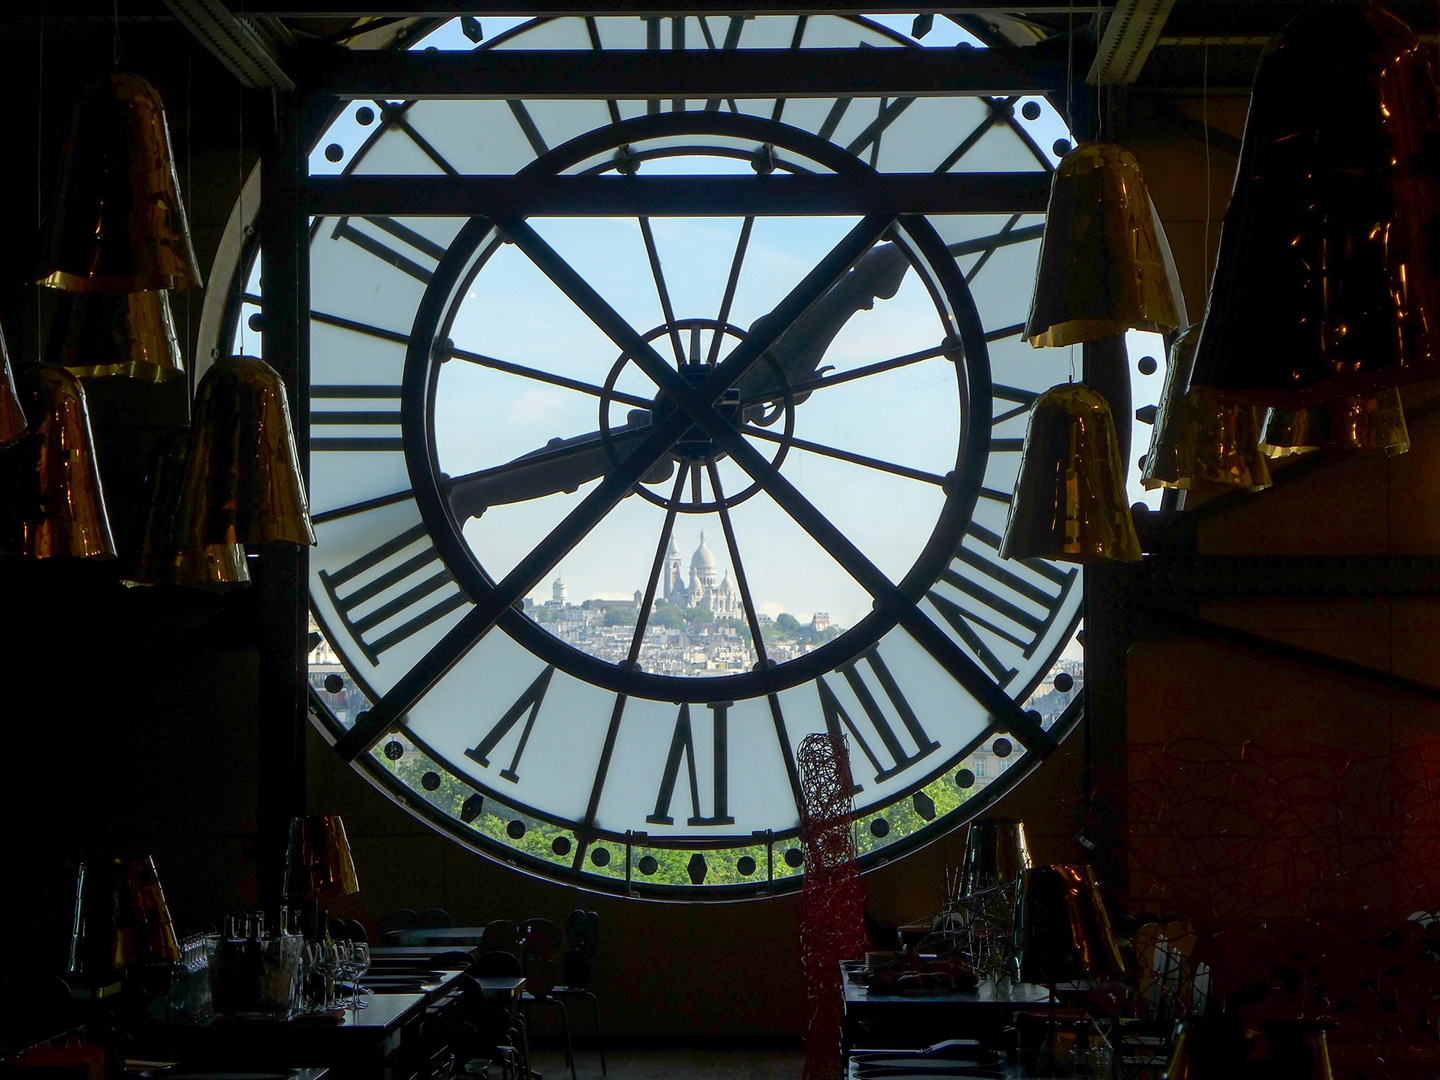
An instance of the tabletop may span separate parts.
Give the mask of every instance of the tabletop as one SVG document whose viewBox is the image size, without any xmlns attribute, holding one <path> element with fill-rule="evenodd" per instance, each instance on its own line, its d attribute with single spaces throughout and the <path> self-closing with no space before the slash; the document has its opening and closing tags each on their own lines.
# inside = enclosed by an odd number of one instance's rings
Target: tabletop
<svg viewBox="0 0 1440 1080">
<path fill-rule="evenodd" d="M 953 990 L 941 993 L 929 993 L 912 996 L 904 993 L 873 991 L 854 980 L 857 969 L 845 965 L 844 991 L 846 1007 L 869 1004 L 902 1004 L 915 1007 L 936 1006 L 952 1007 L 962 1005 L 978 1008 L 997 1007 L 1008 1009 L 1044 1007 L 1050 1003 L 1050 993 L 1047 987 L 1035 984 L 989 979 L 983 980 L 974 991 Z"/>
</svg>

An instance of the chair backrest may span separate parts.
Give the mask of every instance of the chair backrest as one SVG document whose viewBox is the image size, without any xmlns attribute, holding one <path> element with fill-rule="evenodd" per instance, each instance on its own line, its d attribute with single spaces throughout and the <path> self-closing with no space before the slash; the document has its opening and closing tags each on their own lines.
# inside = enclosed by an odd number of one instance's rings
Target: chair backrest
<svg viewBox="0 0 1440 1080">
<path fill-rule="evenodd" d="M 475 960 L 470 969 L 471 974 L 477 976 L 521 976 L 523 972 L 522 962 L 516 954 L 501 950 L 489 950 L 481 953 Z"/>
<path fill-rule="evenodd" d="M 527 991 L 537 997 L 545 997 L 560 981 L 563 943 L 564 939 L 560 927 L 550 919 L 532 918 L 521 923 L 521 952 Z"/>
<path fill-rule="evenodd" d="M 383 913 L 376 921 L 377 937 L 383 944 L 391 935 L 401 931 L 415 928 L 418 915 L 413 909 L 397 909 Z"/>
<path fill-rule="evenodd" d="M 566 922 L 563 973 L 565 987 L 575 990 L 582 990 L 588 987 L 593 978 L 593 961 L 598 950 L 600 931 L 598 913 L 585 911 L 577 908 L 571 912 Z"/>
<path fill-rule="evenodd" d="M 437 907 L 431 907 L 419 913 L 416 920 L 415 929 L 448 929 L 454 926 L 453 919 L 445 909 Z"/>
<path fill-rule="evenodd" d="M 487 924 L 482 932 L 480 943 L 481 950 L 500 950 L 516 954 L 520 954 L 520 934 L 518 925 L 511 920 L 497 919 Z"/>
</svg>

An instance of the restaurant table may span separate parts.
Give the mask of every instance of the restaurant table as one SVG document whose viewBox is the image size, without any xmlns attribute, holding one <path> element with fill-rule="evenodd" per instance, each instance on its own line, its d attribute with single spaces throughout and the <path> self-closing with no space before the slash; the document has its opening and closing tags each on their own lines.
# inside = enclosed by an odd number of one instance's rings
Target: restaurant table
<svg viewBox="0 0 1440 1080">
<path fill-rule="evenodd" d="M 419 961 L 453 952 L 462 952 L 474 955 L 477 950 L 478 945 L 454 944 L 394 945 L 377 945 L 369 947 L 372 960 L 414 960 Z"/>
<path fill-rule="evenodd" d="M 385 942 L 385 947 L 398 946 L 404 947 L 409 946 L 433 947 L 437 945 L 467 947 L 477 947 L 485 930 L 484 926 L 457 927 L 401 930 L 390 932 Z"/>
<path fill-rule="evenodd" d="M 915 1048 L 952 1038 L 974 1038 L 988 1045 L 999 1045 L 1002 1028 L 1018 1013 L 1051 1007 L 1050 993 L 1045 986 L 992 979 L 983 980 L 976 990 L 917 995 L 869 990 L 853 977 L 864 969 L 863 963 L 849 962 L 841 965 L 844 976 L 844 1024 L 842 1042 L 847 1055 L 851 1047 L 882 1048 Z"/>
<path fill-rule="evenodd" d="M 340 1020 L 301 1018 L 288 1021 L 220 1018 L 205 1026 L 164 1025 L 146 1031 L 145 1054 L 149 1057 L 180 1062 L 192 1069 L 222 1068 L 236 1070 L 289 1071 L 293 1068 L 324 1067 L 332 1070 L 328 1080 L 408 1080 L 408 1075 L 399 1068 L 402 1056 L 422 1048 L 406 1045 L 406 1040 L 419 1041 L 418 1026 L 434 996 L 428 993 L 363 994 L 367 1007 L 345 1009 Z"/>
</svg>

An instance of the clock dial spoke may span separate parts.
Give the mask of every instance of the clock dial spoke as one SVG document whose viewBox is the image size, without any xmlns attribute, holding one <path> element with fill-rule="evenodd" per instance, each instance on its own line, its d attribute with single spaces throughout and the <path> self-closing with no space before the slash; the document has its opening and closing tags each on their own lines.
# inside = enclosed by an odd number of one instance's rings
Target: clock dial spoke
<svg viewBox="0 0 1440 1080">
<path fill-rule="evenodd" d="M 586 16 L 584 21 L 592 50 L 596 52 L 602 52 L 603 48 L 596 19 L 592 16 Z M 620 123 L 622 118 L 619 109 L 617 101 L 612 98 L 605 101 L 612 123 Z"/>
<path fill-rule="evenodd" d="M 660 301 L 666 328 L 672 344 L 676 366 L 686 363 L 686 353 L 680 338 L 680 330 L 676 323 L 675 315 L 649 217 L 641 216 L 638 221 L 657 294 Z"/>
<path fill-rule="evenodd" d="M 789 46 L 791 51 L 798 51 L 801 47 L 809 20 L 809 14 L 798 14 Z M 777 122 L 781 120 L 787 100 L 781 96 L 775 100 L 772 110 L 771 119 Z M 738 42 L 738 28 L 736 34 Z"/>
<path fill-rule="evenodd" d="M 914 364 L 946 355 L 956 348 L 950 344 L 942 344 L 935 347 L 876 362 L 840 372 L 829 373 L 789 384 L 789 389 L 794 395 L 809 394 L 816 390 L 835 386 L 910 366 Z M 766 398 L 742 397 L 740 403 L 743 408 L 765 403 Z"/>
<path fill-rule="evenodd" d="M 522 377 L 537 382 L 579 392 L 597 398 L 648 409 L 653 403 L 653 399 L 614 389 L 607 389 L 595 384 L 545 371 L 532 366 L 513 362 L 455 347 L 437 349 L 437 354 L 493 370 Z"/>
<path fill-rule="evenodd" d="M 576 829 L 578 842 L 572 867 L 577 870 L 583 866 L 585 853 L 593 839 L 593 832 L 600 803 L 613 757 L 616 742 L 629 695 L 619 694 L 615 699 L 607 727 L 606 733 L 583 820 Z"/>
<path fill-rule="evenodd" d="M 875 166 L 879 154 L 881 139 L 886 130 L 918 99 L 914 97 L 901 97 L 891 101 L 882 98 L 878 103 L 876 118 L 845 149 L 859 157 L 868 152 L 871 166 Z"/>
<path fill-rule="evenodd" d="M 414 102 L 405 102 L 398 105 L 381 104 L 381 109 L 389 128 L 403 131 L 420 150 L 428 158 L 445 174 L 453 176 L 460 175 L 459 170 L 447 159 L 422 135 L 410 124 L 405 116 Z"/>
<path fill-rule="evenodd" d="M 742 268 L 748 248 L 755 220 L 752 215 L 743 220 L 732 258 L 720 307 L 717 317 L 717 324 L 722 327 L 728 324 L 729 318 Z M 717 330 L 712 335 L 707 361 L 712 367 L 717 363 L 723 335 Z"/>
<path fill-rule="evenodd" d="M 946 478 L 941 475 L 891 462 L 805 439 L 785 436 L 748 424 L 742 430 L 745 435 L 776 443 L 786 443 L 794 448 L 901 477 L 941 487 L 946 484 Z"/>
<path fill-rule="evenodd" d="M 672 541 L 674 524 L 685 480 L 685 472 L 677 469 L 669 502 L 639 611 L 626 662 L 633 669 L 640 657 L 645 633 L 657 594 L 668 551 Z"/>
<path fill-rule="evenodd" d="M 730 558 L 747 623 L 751 632 L 753 645 L 759 666 L 766 666 L 766 656 L 763 635 L 740 554 L 729 509 L 726 505 L 718 466 L 713 460 L 708 463 L 708 471 Z"/>
</svg>

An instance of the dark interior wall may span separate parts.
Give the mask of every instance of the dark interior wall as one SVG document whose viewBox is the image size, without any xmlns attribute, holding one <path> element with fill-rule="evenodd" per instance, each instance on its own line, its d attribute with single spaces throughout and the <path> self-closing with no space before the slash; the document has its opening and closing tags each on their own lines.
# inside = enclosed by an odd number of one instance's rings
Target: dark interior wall
<svg viewBox="0 0 1440 1080">
<path fill-rule="evenodd" d="M 0 562 L 0 592 L 14 618 L 0 665 L 15 762 L 3 799 L 8 865 L 21 870 L 28 887 L 0 890 L 0 916 L 12 931 L 11 964 L 57 968 L 64 946 L 74 862 L 119 853 L 154 852 L 178 918 L 191 926 L 253 899 L 258 761 L 258 626 L 254 599 L 124 590 L 110 566 Z M 796 898 L 719 906 L 650 903 L 576 894 L 466 852 L 415 821 L 336 760 L 313 732 L 309 746 L 310 809 L 344 813 L 354 838 L 363 890 L 344 912 L 372 919 L 389 908 L 443 905 L 462 923 L 499 916 L 562 915 L 578 903 L 601 911 L 605 938 L 600 967 L 609 1027 L 620 1035 L 665 1037 L 794 1035 L 801 1030 Z M 115 29 L 109 18 L 53 15 L 0 19 L 0 43 L 13 103 L 12 242 L 0 250 L 0 316 L 17 362 L 36 356 L 43 318 L 32 280 L 40 232 L 35 209 L 53 196 L 58 150 L 74 96 L 87 78 L 110 67 Z M 268 94 L 245 93 L 159 9 L 137 18 L 121 7 L 122 65 L 155 80 L 167 100 L 181 181 L 202 266 L 207 268 L 246 169 L 271 126 Z M 139 478 L 153 436 L 184 416 L 184 394 L 172 387 L 98 386 L 91 393 L 100 461 L 115 510 L 135 528 Z M 1206 229 L 1193 200 L 1198 146 L 1163 133 L 1139 149 L 1186 280 L 1193 318 L 1202 308 Z M 1037 858 L 1047 862 L 1077 859 L 1078 741 L 1035 772 L 998 809 L 1026 819 Z M 963 852 L 963 829 L 864 878 L 873 913 L 896 923 L 934 911 L 945 876 Z M 177 297 L 176 316 L 183 333 L 198 328 L 201 293 Z M 1214 157 L 1211 199 L 1223 209 L 1232 163 Z M 1162 704 L 1139 702 L 1144 718 L 1163 714 Z"/>
</svg>

